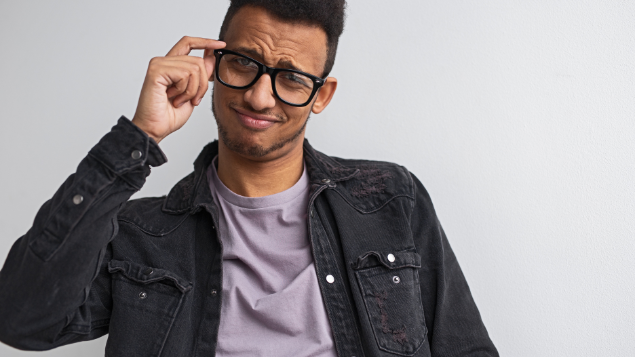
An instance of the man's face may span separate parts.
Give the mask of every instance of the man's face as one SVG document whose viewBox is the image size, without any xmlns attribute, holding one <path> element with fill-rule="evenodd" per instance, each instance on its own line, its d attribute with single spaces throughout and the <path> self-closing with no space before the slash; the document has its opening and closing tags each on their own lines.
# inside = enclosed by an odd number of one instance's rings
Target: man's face
<svg viewBox="0 0 635 357">
<path fill-rule="evenodd" d="M 265 73 L 251 88 L 236 90 L 215 81 L 212 102 L 212 106 L 217 123 L 222 144 L 230 150 L 246 158 L 263 161 L 281 157 L 302 144 L 305 126 L 311 110 L 316 113 L 320 112 L 328 103 L 335 89 L 336 81 L 331 77 L 309 105 L 302 107 L 294 107 L 283 103 L 274 96 L 271 83 L 271 77 Z M 261 8 L 246 6 L 238 11 L 229 24 L 224 40 L 227 44 L 226 48 L 249 56 L 271 67 L 295 69 L 318 76 L 322 75 L 327 53 L 327 36 L 321 28 L 302 24 L 293 24 L 280 21 Z"/>
</svg>

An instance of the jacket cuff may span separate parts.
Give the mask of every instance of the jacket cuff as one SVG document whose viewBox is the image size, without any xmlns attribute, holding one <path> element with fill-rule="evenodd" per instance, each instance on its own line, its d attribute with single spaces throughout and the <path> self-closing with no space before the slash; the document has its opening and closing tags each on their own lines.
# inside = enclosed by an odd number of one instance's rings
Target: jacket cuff
<svg viewBox="0 0 635 357">
<path fill-rule="evenodd" d="M 123 175 L 130 171 L 141 168 L 147 165 L 157 167 L 167 162 L 167 158 L 156 142 L 124 116 L 121 116 L 115 126 L 90 151 L 88 154 L 96 159 L 117 175 Z"/>
</svg>

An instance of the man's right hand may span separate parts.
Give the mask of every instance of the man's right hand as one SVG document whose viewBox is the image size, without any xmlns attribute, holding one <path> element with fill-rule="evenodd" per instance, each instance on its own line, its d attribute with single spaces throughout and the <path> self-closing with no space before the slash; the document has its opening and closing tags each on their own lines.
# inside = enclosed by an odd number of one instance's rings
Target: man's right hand
<svg viewBox="0 0 635 357">
<path fill-rule="evenodd" d="M 191 37 L 183 37 L 169 52 L 165 57 L 155 57 L 150 62 L 144 82 L 135 114 L 132 122 L 144 131 L 158 143 L 168 135 L 182 127 L 192 114 L 194 107 L 199 105 L 208 88 L 208 81 L 213 81 L 213 72 L 215 61 L 213 50 L 225 47 L 225 42 L 210 39 Z M 203 58 L 188 56 L 192 49 L 205 49 Z"/>
</svg>

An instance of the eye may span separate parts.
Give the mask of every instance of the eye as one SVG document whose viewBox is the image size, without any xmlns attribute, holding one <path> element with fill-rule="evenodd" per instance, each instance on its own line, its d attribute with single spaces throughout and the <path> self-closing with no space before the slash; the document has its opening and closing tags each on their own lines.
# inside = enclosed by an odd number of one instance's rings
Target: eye
<svg viewBox="0 0 635 357">
<path fill-rule="evenodd" d="M 253 61 L 243 57 L 237 56 L 232 56 L 227 58 L 228 63 L 236 70 L 244 71 L 245 70 L 254 71 L 252 70 L 257 70 L 258 66 Z"/>
<path fill-rule="evenodd" d="M 254 63 L 253 62 L 249 60 L 244 58 L 238 57 L 236 60 L 237 63 L 243 66 L 247 66 L 254 65 Z"/>
<path fill-rule="evenodd" d="M 311 81 L 305 76 L 292 72 L 284 72 L 283 75 L 284 80 L 293 83 L 301 85 L 307 87 L 311 87 Z"/>
</svg>

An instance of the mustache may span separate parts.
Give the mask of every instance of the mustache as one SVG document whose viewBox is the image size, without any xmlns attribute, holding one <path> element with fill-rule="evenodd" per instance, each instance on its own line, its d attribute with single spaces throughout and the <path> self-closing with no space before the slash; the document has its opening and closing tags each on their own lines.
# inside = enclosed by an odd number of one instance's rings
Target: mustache
<svg viewBox="0 0 635 357">
<path fill-rule="evenodd" d="M 276 117 L 279 121 L 283 122 L 287 122 L 287 117 L 284 115 L 277 113 L 275 113 L 269 110 L 262 110 L 260 111 L 255 109 L 248 105 L 239 105 L 238 103 L 234 102 L 228 102 L 228 107 L 232 109 L 237 108 L 238 108 L 252 112 L 256 114 L 271 116 L 272 116 Z"/>
</svg>

